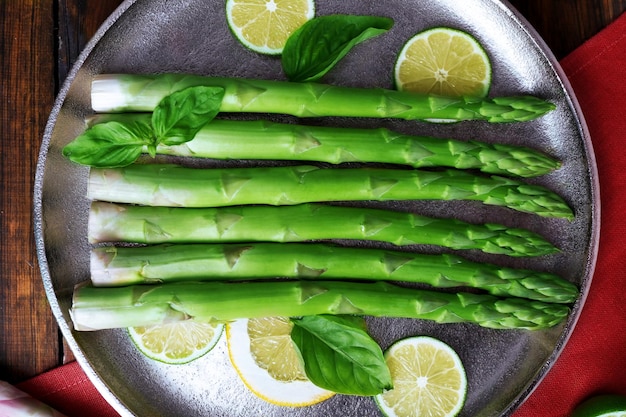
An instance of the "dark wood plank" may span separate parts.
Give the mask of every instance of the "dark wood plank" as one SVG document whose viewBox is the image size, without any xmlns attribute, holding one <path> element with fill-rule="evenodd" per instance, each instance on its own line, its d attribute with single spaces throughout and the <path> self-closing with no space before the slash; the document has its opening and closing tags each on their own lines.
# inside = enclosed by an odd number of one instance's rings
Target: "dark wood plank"
<svg viewBox="0 0 626 417">
<path fill-rule="evenodd" d="M 618 16 L 626 10 L 626 0 L 553 0 L 549 1 L 541 0 L 509 0 L 512 5 L 526 18 L 537 31 L 548 45 L 558 59 L 563 58 L 614 20 Z"/>
<path fill-rule="evenodd" d="M 37 158 L 46 122 L 59 86 L 85 44 L 110 13 L 120 4 L 122 0 L 109 0 L 89 3 L 78 0 L 31 0 L 18 2 L 0 2 L 0 52 L 2 57 L 0 95 L 5 100 L 0 110 L 0 350 L 0 379 L 15 383 L 50 369 L 71 358 L 63 347 L 57 327 L 46 299 L 36 259 L 32 225 L 32 187 Z"/>
<path fill-rule="evenodd" d="M 37 156 L 47 118 L 54 100 L 54 26 L 52 1 L 23 0 L 18 2 L 0 2 L 0 52 L 1 56 L 0 95 L 3 102 L 0 107 L 0 308 L 0 378 L 10 381 L 18 381 L 57 365 L 59 357 L 58 331 L 46 299 L 38 268 L 32 228 L 32 192 Z"/>
</svg>

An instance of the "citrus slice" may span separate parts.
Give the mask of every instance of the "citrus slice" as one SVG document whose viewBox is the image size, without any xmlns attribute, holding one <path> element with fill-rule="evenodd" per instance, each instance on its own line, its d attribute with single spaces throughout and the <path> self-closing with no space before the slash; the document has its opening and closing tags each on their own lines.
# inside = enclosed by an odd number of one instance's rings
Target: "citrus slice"
<svg viewBox="0 0 626 417">
<path fill-rule="evenodd" d="M 255 319 L 242 319 L 231 322 L 226 325 L 226 332 L 229 355 L 232 364 L 244 384 L 256 395 L 266 401 L 276 405 L 298 407 L 312 405 L 323 401 L 333 396 L 333 392 L 318 387 L 307 379 L 299 354 L 290 336 L 293 325 L 287 318 L 277 317 Z"/>
<path fill-rule="evenodd" d="M 454 29 L 443 27 L 437 27 L 419 33 L 407 41 L 398 56 L 394 70 L 394 77 L 397 89 L 407 91 L 425 94 L 432 94 L 451 97 L 459 97 L 463 96 L 482 97 L 486 96 L 489 90 L 491 82 L 491 65 L 490 60 L 485 51 L 477 40 L 467 33 Z"/>
<path fill-rule="evenodd" d="M 605 394 L 603 395 L 596 395 L 584 401 L 576 407 L 572 414 L 572 417 L 626 417 L 626 396 L 614 394 Z"/>
<path fill-rule="evenodd" d="M 254 51 L 265 54 L 276 55 L 281 53 L 286 42 L 290 35 L 307 21 L 314 17 L 315 9 L 313 0 L 226 0 L 226 15 L 228 24 L 235 37 L 245 46 Z"/>
<path fill-rule="evenodd" d="M 191 320 L 168 323 L 147 327 L 132 327 L 127 329 L 131 339 L 142 353 L 149 358 L 168 364 L 182 364 L 190 362 L 206 354 L 215 346 L 223 331 L 224 325 L 220 324 L 198 322 Z"/>
<path fill-rule="evenodd" d="M 465 401 L 467 386 L 467 380 L 464 368 L 459 357 L 451 347 L 436 339 L 424 336 L 403 339 L 393 344 L 385 353 L 385 359 L 391 373 L 394 388 L 376 396 L 375 400 L 382 412 L 389 417 L 416 417 L 421 416 L 446 417 L 458 415 Z"/>
</svg>

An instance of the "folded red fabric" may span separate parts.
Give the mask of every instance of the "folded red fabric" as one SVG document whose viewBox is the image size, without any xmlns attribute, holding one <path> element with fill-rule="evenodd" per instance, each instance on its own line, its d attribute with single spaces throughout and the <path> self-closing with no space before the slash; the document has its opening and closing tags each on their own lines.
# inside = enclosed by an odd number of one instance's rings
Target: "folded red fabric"
<svg viewBox="0 0 626 417">
<path fill-rule="evenodd" d="M 59 367 L 16 385 L 19 389 L 69 417 L 119 417 L 119 415 L 99 393 L 77 362 L 70 362 L 69 364 Z"/>
<path fill-rule="evenodd" d="M 562 65 L 575 91 L 588 125 L 596 155 L 600 181 L 602 230 L 596 271 L 587 300 L 577 326 L 564 350 L 552 369 L 524 404 L 514 413 L 514 417 L 567 417 L 576 405 L 587 397 L 601 393 L 620 393 L 626 395 L 626 309 L 623 301 L 626 285 L 626 246 L 623 241 L 626 231 L 626 150 L 626 70 L 626 14 L 562 60 Z M 19 388 L 71 417 L 117 417 L 118 415 L 99 394 L 78 365 L 74 362 L 41 375 L 18 385 Z"/>
</svg>

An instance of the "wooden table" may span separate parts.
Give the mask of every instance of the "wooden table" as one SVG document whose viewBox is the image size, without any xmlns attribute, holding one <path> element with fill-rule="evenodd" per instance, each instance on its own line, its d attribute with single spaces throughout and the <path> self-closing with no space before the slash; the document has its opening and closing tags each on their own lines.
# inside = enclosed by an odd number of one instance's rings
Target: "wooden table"
<svg viewBox="0 0 626 417">
<path fill-rule="evenodd" d="M 0 2 L 0 72 L 0 204 L 0 379 L 15 383 L 29 378 L 72 359 L 71 352 L 65 347 L 47 302 L 37 263 L 32 224 L 32 193 L 36 163 L 45 125 L 57 91 L 84 45 L 110 13 L 120 4 L 121 0 L 5 0 Z M 559 59 L 563 57 L 611 22 L 626 9 L 626 0 L 511 0 L 512 4 L 532 23 Z"/>
</svg>

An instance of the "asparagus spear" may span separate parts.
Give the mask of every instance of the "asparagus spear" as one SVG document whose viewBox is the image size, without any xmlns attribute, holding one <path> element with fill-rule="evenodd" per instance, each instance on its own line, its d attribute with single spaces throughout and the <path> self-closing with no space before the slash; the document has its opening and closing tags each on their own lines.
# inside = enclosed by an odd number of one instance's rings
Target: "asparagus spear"
<svg viewBox="0 0 626 417">
<path fill-rule="evenodd" d="M 214 77 L 180 74 L 136 75 L 130 74 L 104 74 L 95 76 L 92 82 L 91 99 L 93 109 L 98 112 L 152 111 L 160 100 L 172 93 L 190 87 L 199 85 L 221 87 L 225 89 L 224 99 L 220 108 L 221 112 L 279 113 L 303 117 L 337 116 L 354 117 L 417 119 L 481 120 L 496 122 L 528 121 L 539 117 L 555 108 L 554 104 L 536 97 L 526 96 L 486 98 L 454 98 L 424 95 L 377 88 L 356 88 L 307 83 Z"/>
<path fill-rule="evenodd" d="M 117 286 L 146 283 L 198 280 L 249 279 L 273 278 L 342 279 L 399 281 L 421 283 L 441 288 L 467 286 L 485 290 L 490 294 L 502 296 L 514 296 L 549 302 L 572 303 L 579 294 L 576 286 L 554 274 L 521 269 L 514 269 L 490 264 L 473 262 L 461 257 L 447 254 L 439 255 L 430 255 L 387 250 L 304 243 L 258 243 L 254 244 L 189 244 L 134 247 L 101 247 L 91 250 L 91 280 L 95 286 Z"/>
<path fill-rule="evenodd" d="M 344 162 L 375 162 L 407 165 L 415 168 L 441 166 L 463 169 L 477 169 L 486 173 L 530 177 L 540 176 L 560 167 L 560 162 L 538 151 L 525 147 L 502 144 L 491 144 L 474 140 L 464 141 L 424 136 L 409 136 L 382 128 L 370 129 L 312 126 L 293 124 L 275 123 L 265 120 L 244 121 L 228 120 L 213 120 L 200 129 L 191 141 L 171 146 L 159 144 L 156 149 L 156 154 L 221 159 L 294 160 L 315 161 L 337 164 Z M 151 115 L 144 113 L 131 114 L 99 114 L 90 121 L 90 126 L 114 121 L 126 124 L 139 121 L 149 126 Z M 147 154 L 148 148 L 144 147 L 143 152 Z"/>
<path fill-rule="evenodd" d="M 569 307 L 562 304 L 555 304 L 516 298 L 498 298 L 493 296 L 464 293 L 448 293 L 403 287 L 383 282 L 360 283 L 337 281 L 301 281 L 278 280 L 271 282 L 258 281 L 233 283 L 215 282 L 174 283 L 151 285 L 147 284 L 105 288 L 81 284 L 74 289 L 73 303 L 70 313 L 75 330 L 87 330 L 154 325 L 169 321 L 192 319 L 205 322 L 272 316 L 285 316 L 290 317 L 323 314 L 353 314 L 371 316 L 397 317 L 432 320 L 440 323 L 473 322 L 485 327 L 501 329 L 514 328 L 535 330 L 551 327 L 561 322 L 569 314 Z"/>
<path fill-rule="evenodd" d="M 161 206 L 210 207 L 251 204 L 290 205 L 311 202 L 333 201 L 396 200 L 476 200 L 488 204 L 508 207 L 512 209 L 547 217 L 574 218 L 571 209 L 559 196 L 544 187 L 528 184 L 499 176 L 481 177 L 457 170 L 434 172 L 411 170 L 362 168 L 328 169 L 311 166 L 300 166 L 202 169 L 160 164 L 137 164 L 119 168 L 104 169 L 92 168 L 89 177 L 88 196 L 93 200 Z"/>
<path fill-rule="evenodd" d="M 488 253 L 516 256 L 537 256 L 555 253 L 559 250 L 537 234 L 525 229 L 508 227 L 491 223 L 479 225 L 446 218 L 434 218 L 390 210 L 316 204 L 306 204 L 290 206 L 242 206 L 215 208 L 178 208 L 123 205 L 94 201 L 90 207 L 88 234 L 91 243 L 111 242 L 160 243 L 192 243 L 265 241 L 280 242 L 300 242 L 310 240 L 341 239 L 379 241 L 401 246 L 416 244 L 435 245 L 456 249 L 478 249 Z"/>
</svg>

